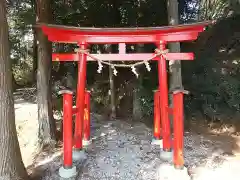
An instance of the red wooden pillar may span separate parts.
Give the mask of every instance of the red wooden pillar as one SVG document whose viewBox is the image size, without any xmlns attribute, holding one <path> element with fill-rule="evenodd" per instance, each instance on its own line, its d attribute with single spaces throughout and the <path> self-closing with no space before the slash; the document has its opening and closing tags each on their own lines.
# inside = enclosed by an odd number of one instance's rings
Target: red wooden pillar
<svg viewBox="0 0 240 180">
<path fill-rule="evenodd" d="M 168 113 L 168 88 L 167 79 L 166 60 L 163 55 L 160 55 L 160 59 L 158 62 L 158 69 L 159 83 L 160 97 L 161 99 L 160 104 L 160 108 L 162 127 L 163 146 L 163 151 L 171 151 L 170 134 L 170 123 Z M 158 46 L 159 50 L 164 51 L 166 48 L 166 43 L 162 41 L 161 40 Z"/>
<path fill-rule="evenodd" d="M 72 118 L 73 114 L 72 109 L 72 98 L 73 94 L 71 91 L 67 90 L 62 90 L 64 91 L 60 91 L 59 94 L 63 94 L 63 162 L 63 167 L 66 169 L 72 168 L 72 147 L 73 143 L 72 136 L 72 126 L 73 128 Z"/>
<path fill-rule="evenodd" d="M 85 94 L 85 102 L 84 117 L 84 133 L 83 138 L 85 141 L 89 141 L 90 139 L 90 91 L 86 91 Z"/>
<path fill-rule="evenodd" d="M 159 90 L 155 90 L 154 93 L 154 138 L 158 140 L 160 139 L 161 133 L 161 129 L 160 114 L 160 92 Z"/>
<path fill-rule="evenodd" d="M 82 148 L 83 127 L 84 110 L 85 102 L 85 93 L 86 77 L 87 59 L 87 55 L 84 53 L 77 53 L 79 54 L 78 69 L 77 95 L 76 102 L 76 106 L 78 110 L 75 121 L 75 144 L 75 149 L 81 150 Z M 87 48 L 87 44 L 83 42 L 84 43 L 79 43 L 79 46 L 80 48 L 85 50 Z"/>
<path fill-rule="evenodd" d="M 183 90 L 177 90 L 173 91 L 173 112 L 174 138 L 173 146 L 174 156 L 174 164 L 175 168 L 180 168 L 181 170 L 184 166 L 183 149 L 183 143 L 184 127 L 184 123 L 183 116 L 184 118 L 183 107 L 183 95 L 188 93 L 187 91 Z"/>
</svg>

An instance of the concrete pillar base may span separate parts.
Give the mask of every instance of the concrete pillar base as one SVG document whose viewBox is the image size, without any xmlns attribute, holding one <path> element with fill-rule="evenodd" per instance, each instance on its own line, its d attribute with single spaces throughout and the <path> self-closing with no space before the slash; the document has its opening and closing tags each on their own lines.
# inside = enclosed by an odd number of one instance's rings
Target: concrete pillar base
<svg viewBox="0 0 240 180">
<path fill-rule="evenodd" d="M 151 143 L 152 145 L 156 145 L 160 146 L 161 149 L 163 146 L 163 140 L 161 139 L 153 139 Z"/>
<path fill-rule="evenodd" d="M 59 168 L 59 176 L 63 178 L 69 178 L 73 177 L 77 175 L 76 166 L 74 166 L 71 168 L 64 168 L 63 166 Z"/>
<path fill-rule="evenodd" d="M 82 150 L 73 149 L 72 156 L 73 161 L 79 161 L 83 160 L 87 158 L 85 153 L 84 150 L 80 149 Z"/>
<path fill-rule="evenodd" d="M 173 151 L 163 151 L 161 148 L 160 154 L 160 158 L 163 160 L 167 161 L 171 161 L 172 163 L 173 159 Z"/>
</svg>

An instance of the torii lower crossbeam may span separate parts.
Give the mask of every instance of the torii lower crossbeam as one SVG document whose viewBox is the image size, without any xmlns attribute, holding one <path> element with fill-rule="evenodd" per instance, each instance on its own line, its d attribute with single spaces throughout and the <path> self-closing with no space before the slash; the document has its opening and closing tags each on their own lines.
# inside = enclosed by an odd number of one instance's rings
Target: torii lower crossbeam
<svg viewBox="0 0 240 180">
<path fill-rule="evenodd" d="M 152 53 L 133 53 L 131 54 L 89 54 L 91 55 L 87 57 L 87 61 L 96 61 L 96 59 L 100 59 L 104 61 L 140 61 L 150 59 L 156 54 Z M 53 53 L 52 56 L 52 60 L 55 61 L 78 61 L 78 55 L 73 53 L 65 53 L 61 54 L 57 53 Z M 194 54 L 192 53 L 168 53 L 164 56 L 166 56 L 166 59 L 171 60 L 180 60 L 178 59 L 185 60 L 193 60 L 194 58 Z M 151 60 L 157 61 L 161 59 L 159 57 L 155 57 Z"/>
</svg>

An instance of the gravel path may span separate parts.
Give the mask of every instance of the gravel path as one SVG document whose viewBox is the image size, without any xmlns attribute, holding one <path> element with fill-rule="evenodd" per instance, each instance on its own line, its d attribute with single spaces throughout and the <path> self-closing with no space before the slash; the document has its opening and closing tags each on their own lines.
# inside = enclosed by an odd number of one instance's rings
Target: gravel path
<svg viewBox="0 0 240 180">
<path fill-rule="evenodd" d="M 163 161 L 160 157 L 160 148 L 156 146 L 151 145 L 152 135 L 152 131 L 143 124 L 139 123 L 131 124 L 118 120 L 111 122 L 104 120 L 99 120 L 100 118 L 95 115 L 91 117 L 92 121 L 92 135 L 93 143 L 85 148 L 87 159 L 76 164 L 79 171 L 78 177 L 71 179 L 84 180 L 158 180 L 170 179 L 168 180 L 179 179 L 184 180 L 177 175 L 167 171 L 163 171 L 161 167 L 169 163 Z M 210 179 L 227 180 L 236 180 L 240 178 L 240 159 L 238 155 L 233 155 L 234 149 L 230 142 L 234 142 L 234 144 L 240 144 L 238 140 L 228 136 L 212 136 L 199 133 L 185 132 L 185 163 L 193 180 L 203 180 Z M 37 138 L 37 104 L 28 102 L 15 95 L 15 103 L 16 123 L 23 160 L 26 166 L 31 165 L 33 161 Z M 58 169 L 62 164 L 61 149 L 56 149 L 56 152 L 51 154 L 45 153 L 40 154 L 31 170 L 35 176 L 42 180 L 57 180 L 61 179 L 58 175 Z M 167 174 L 168 178 L 165 177 Z"/>
<path fill-rule="evenodd" d="M 121 121 L 108 122 L 104 121 L 93 121 L 94 127 L 92 127 L 93 132 L 93 143 L 85 149 L 87 156 L 86 160 L 77 164 L 77 167 L 79 171 L 78 180 L 127 180 L 162 180 L 167 179 L 171 180 L 175 179 L 179 179 L 179 176 L 167 171 L 161 172 L 162 166 L 168 164 L 160 158 L 160 150 L 158 147 L 151 145 L 151 130 L 146 127 L 145 125 L 140 123 L 131 125 Z M 223 150 L 225 143 L 217 140 L 212 140 L 215 138 L 207 138 L 197 134 L 187 132 L 185 135 L 185 163 L 193 180 L 203 180 L 215 178 L 219 180 L 226 180 L 226 178 L 233 180 L 240 178 L 240 159 Z M 43 175 L 42 180 L 59 179 L 57 173 L 58 169 L 61 165 L 61 157 L 59 156 L 40 167 L 43 171 L 39 174 Z"/>
</svg>

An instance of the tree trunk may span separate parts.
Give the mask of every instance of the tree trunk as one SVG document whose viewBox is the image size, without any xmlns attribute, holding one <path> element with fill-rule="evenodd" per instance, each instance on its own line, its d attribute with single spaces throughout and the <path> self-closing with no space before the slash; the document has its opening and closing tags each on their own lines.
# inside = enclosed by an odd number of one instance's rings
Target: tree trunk
<svg viewBox="0 0 240 180">
<path fill-rule="evenodd" d="M 115 100 L 116 96 L 115 87 L 114 79 L 113 70 L 111 66 L 109 66 L 109 88 L 110 104 L 110 118 L 111 120 L 116 119 L 116 98 Z M 113 47 L 112 47 L 113 45 L 106 44 L 104 47 L 105 47 L 105 51 L 110 54 L 112 53 Z"/>
<path fill-rule="evenodd" d="M 8 26 L 6 16 L 6 5 L 4 0 L 0 0 L 0 25 L 1 23 L 0 30 L 0 179 L 9 180 L 24 180 L 28 179 L 27 173 L 22 160 L 19 144 L 17 137 L 15 122 L 14 103 L 13 99 L 12 82 L 12 75 L 10 58 L 9 51 L 8 30 Z"/>
<path fill-rule="evenodd" d="M 37 92 L 38 107 L 39 135 L 39 142 L 43 147 L 48 146 L 54 145 L 56 141 L 56 126 L 55 121 L 53 117 L 52 107 L 51 86 L 51 65 L 52 67 L 51 52 L 52 52 L 51 43 L 48 41 L 46 36 L 42 32 L 39 28 L 37 32 L 38 46 L 38 63 L 37 82 L 37 86 L 38 94 Z M 37 8 L 37 22 L 48 23 L 51 18 L 51 1 L 47 0 L 36 0 Z"/>
<path fill-rule="evenodd" d="M 32 80 L 34 84 L 36 81 L 37 65 L 38 60 L 37 62 L 38 55 L 37 52 L 38 51 L 37 44 L 37 35 L 36 30 L 37 29 L 33 28 L 33 68 L 32 72 L 33 74 L 33 78 Z"/>
<path fill-rule="evenodd" d="M 182 81 L 181 66 L 181 62 L 180 60 L 178 61 L 169 61 L 170 80 L 170 91 L 171 91 L 178 88 L 183 88 Z M 178 3 L 178 0 L 168 0 L 168 17 L 169 25 L 177 25 L 179 22 Z M 169 44 L 170 52 L 180 52 L 180 43 L 178 42 L 176 43 L 171 43 Z M 170 100 L 169 107 L 173 107 L 173 97 L 174 96 L 170 95 Z M 169 115 L 171 128 L 173 128 L 173 116 L 171 115 Z"/>
<path fill-rule="evenodd" d="M 116 98 L 114 78 L 113 71 L 113 70 L 109 65 L 109 79 L 110 87 L 110 91 L 111 111 L 110 118 L 112 119 L 116 119 L 116 101 L 115 97 Z"/>
<path fill-rule="evenodd" d="M 110 115 L 110 119 L 116 119 L 116 97 L 115 84 L 115 80 L 113 72 L 113 70 L 109 65 L 109 80 L 110 90 L 109 88 L 110 94 L 110 111 L 111 109 Z M 118 27 L 121 21 L 121 14 L 119 10 L 119 2 L 118 0 L 114 0 L 113 2 L 112 0 L 112 15 L 110 19 L 110 24 L 111 24 Z M 117 53 L 116 49 L 117 51 L 116 45 L 109 45 L 108 53 Z"/>
<path fill-rule="evenodd" d="M 140 83 L 137 83 L 140 81 L 136 80 L 134 82 L 133 94 L 133 98 L 132 96 L 133 100 L 133 120 L 136 121 L 140 121 L 142 118 L 142 113 L 141 102 L 140 91 L 141 93 L 139 86 Z"/>
<path fill-rule="evenodd" d="M 177 88 L 182 88 L 182 83 L 181 66 L 181 62 L 179 61 L 169 61 L 170 77 L 170 88 L 171 90 Z M 168 17 L 169 25 L 177 25 L 179 22 L 178 3 L 178 0 L 168 0 Z M 169 43 L 170 51 L 173 52 L 180 52 L 180 43 L 171 43 L 170 45 Z"/>
<path fill-rule="evenodd" d="M 141 71 L 141 67 L 135 69 L 137 70 L 139 75 L 138 79 L 135 79 L 133 83 L 134 84 L 133 87 L 133 120 L 136 121 L 140 121 L 142 119 L 143 115 L 142 109 L 141 104 L 142 106 L 141 99 L 141 91 L 140 87 L 142 82 L 142 78 L 144 77 Z M 136 48 L 137 53 L 141 53 L 143 52 L 144 44 L 138 44 L 137 43 Z"/>
<path fill-rule="evenodd" d="M 37 44 L 37 30 L 34 26 L 32 29 L 33 35 L 33 48 L 32 46 L 33 50 L 32 54 L 33 60 L 33 65 L 32 74 L 33 72 L 32 77 L 32 82 L 35 83 L 36 81 L 37 75 L 36 77 L 37 69 L 37 55 L 38 57 L 37 52 L 38 51 Z M 36 15 L 36 4 L 34 0 L 31 0 L 32 10 L 32 12 L 37 22 Z"/>
</svg>

